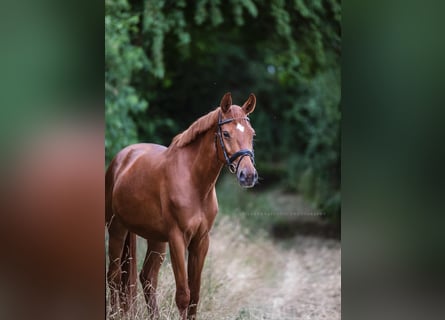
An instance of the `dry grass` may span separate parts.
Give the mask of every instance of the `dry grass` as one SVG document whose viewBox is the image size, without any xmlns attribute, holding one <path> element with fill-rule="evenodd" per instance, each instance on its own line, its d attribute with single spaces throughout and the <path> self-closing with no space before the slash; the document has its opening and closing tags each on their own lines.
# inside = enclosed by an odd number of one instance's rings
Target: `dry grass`
<svg viewBox="0 0 445 320">
<path fill-rule="evenodd" d="M 341 288 L 340 275 L 340 243 L 336 241 L 309 237 L 297 237 L 292 240 L 294 244 L 291 249 L 285 249 L 275 244 L 263 233 L 251 236 L 232 218 L 221 216 L 214 228 L 211 237 L 211 244 L 202 276 L 201 299 L 198 311 L 199 320 L 236 319 L 240 320 L 255 319 L 340 319 L 340 292 Z M 170 260 L 166 259 L 160 271 L 158 293 L 161 319 L 178 319 L 178 314 L 174 300 L 175 284 Z M 133 319 L 147 319 L 147 312 L 140 284 L 136 315 Z M 139 243 L 139 254 L 138 261 L 142 263 L 145 252 L 144 242 Z"/>
</svg>

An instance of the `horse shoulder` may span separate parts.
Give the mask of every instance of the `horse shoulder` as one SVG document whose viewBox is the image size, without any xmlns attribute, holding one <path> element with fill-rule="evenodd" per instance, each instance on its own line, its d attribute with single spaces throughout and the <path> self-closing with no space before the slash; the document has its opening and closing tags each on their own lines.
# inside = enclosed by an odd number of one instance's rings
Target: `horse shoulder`
<svg viewBox="0 0 445 320">
<path fill-rule="evenodd" d="M 141 199 L 145 197 L 149 188 L 153 187 L 154 182 L 158 182 L 163 173 L 158 173 L 159 169 L 157 169 L 163 161 L 158 158 L 162 157 L 162 153 L 166 148 L 163 146 L 152 144 L 135 144 L 127 147 L 120 151 L 113 160 L 108 170 L 111 176 L 108 180 L 113 180 L 108 184 L 112 184 L 109 196 L 113 199 L 113 208 L 121 202 L 120 206 L 127 206 L 128 203 L 133 203 L 130 199 Z"/>
</svg>

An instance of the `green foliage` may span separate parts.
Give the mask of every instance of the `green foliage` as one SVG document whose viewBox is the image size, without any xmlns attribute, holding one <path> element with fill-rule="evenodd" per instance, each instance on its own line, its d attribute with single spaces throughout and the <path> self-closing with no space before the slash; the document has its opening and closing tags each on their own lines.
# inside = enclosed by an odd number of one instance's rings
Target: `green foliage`
<svg viewBox="0 0 445 320">
<path fill-rule="evenodd" d="M 143 46 L 150 58 L 151 66 L 148 71 L 157 78 L 165 78 L 164 48 L 165 38 L 167 34 L 172 33 L 176 36 L 177 46 L 182 46 L 187 45 L 190 41 L 190 34 L 185 30 L 186 24 L 183 10 L 186 5 L 185 1 L 176 1 L 171 5 L 171 1 L 161 0 L 156 1 L 144 1 L 144 6 L 142 15 L 141 15 L 143 27 L 142 37 Z"/>
<path fill-rule="evenodd" d="M 265 177 L 277 177 L 291 189 L 301 193 L 332 217 L 338 218 L 340 211 L 340 99 L 341 5 L 338 0 L 270 0 L 202 0 L 196 1 L 144 0 L 106 0 L 106 115 L 107 119 L 106 152 L 108 162 L 120 148 L 137 141 L 149 141 L 168 145 L 174 135 L 185 128 L 199 116 L 216 107 L 223 93 L 231 90 L 235 102 L 242 103 L 250 92 L 257 94 L 258 108 L 252 115 L 252 122 L 257 132 L 255 150 L 260 172 Z"/>
<path fill-rule="evenodd" d="M 137 130 L 136 125 L 129 114 L 145 110 L 148 104 L 146 100 L 140 98 L 139 94 L 131 84 L 133 73 L 147 66 L 148 62 L 141 47 L 135 46 L 131 43 L 131 34 L 138 31 L 139 16 L 131 13 L 128 3 L 124 0 L 116 0 L 118 1 L 106 0 L 105 30 L 105 97 L 106 135 L 105 144 L 107 160 L 110 161 L 112 156 L 125 146 L 137 142 Z"/>
<path fill-rule="evenodd" d="M 316 76 L 307 87 L 307 95 L 303 98 L 298 100 L 286 115 L 290 122 L 295 123 L 296 130 L 295 135 L 304 145 L 300 152 L 292 155 L 289 159 L 289 167 L 294 169 L 290 171 L 288 182 L 290 186 L 295 188 L 307 195 L 309 199 L 320 205 L 321 209 L 332 215 L 338 215 L 340 211 L 340 200 L 339 196 L 340 184 L 340 123 L 341 115 L 339 106 L 340 102 L 340 79 L 339 70 L 331 70 Z"/>
</svg>

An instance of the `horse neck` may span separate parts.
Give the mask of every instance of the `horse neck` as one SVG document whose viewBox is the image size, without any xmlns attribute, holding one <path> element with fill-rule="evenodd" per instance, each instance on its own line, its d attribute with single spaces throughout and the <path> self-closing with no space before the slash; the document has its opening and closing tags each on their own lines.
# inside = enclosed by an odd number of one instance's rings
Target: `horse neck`
<svg viewBox="0 0 445 320">
<path fill-rule="evenodd" d="M 190 154 L 193 161 L 190 167 L 192 177 L 196 183 L 204 193 L 211 191 L 216 183 L 223 165 L 223 164 L 217 157 L 217 151 L 215 143 L 215 129 L 210 129 L 195 141 L 188 146 L 185 147 Z"/>
</svg>

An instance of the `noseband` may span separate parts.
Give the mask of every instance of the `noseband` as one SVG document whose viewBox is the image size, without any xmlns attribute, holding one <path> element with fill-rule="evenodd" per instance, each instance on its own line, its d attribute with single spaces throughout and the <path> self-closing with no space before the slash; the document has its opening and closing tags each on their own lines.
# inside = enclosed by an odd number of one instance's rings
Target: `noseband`
<svg viewBox="0 0 445 320">
<path fill-rule="evenodd" d="M 218 121 L 218 129 L 215 138 L 215 145 L 217 144 L 217 140 L 216 136 L 218 136 L 221 147 L 225 158 L 226 164 L 228 168 L 231 173 L 237 173 L 239 165 L 241 161 L 245 156 L 249 156 L 254 165 L 254 154 L 253 150 L 243 149 L 239 150 L 229 157 L 226 150 L 222 135 L 222 125 L 229 123 L 237 119 L 242 119 L 246 120 L 250 122 L 250 120 L 248 117 L 236 118 L 231 118 L 222 120 L 221 112 L 219 112 Z M 234 162 L 238 158 L 240 158 L 235 166 Z"/>
</svg>

